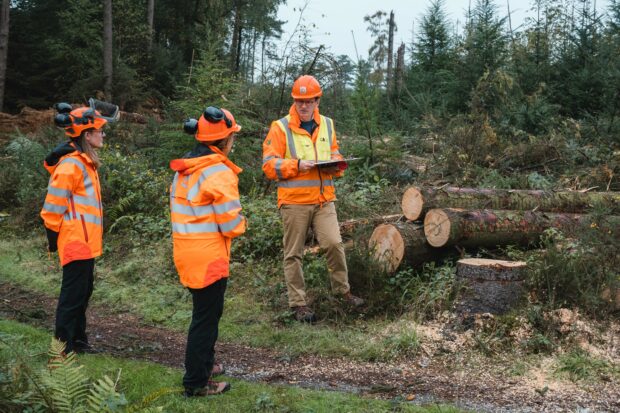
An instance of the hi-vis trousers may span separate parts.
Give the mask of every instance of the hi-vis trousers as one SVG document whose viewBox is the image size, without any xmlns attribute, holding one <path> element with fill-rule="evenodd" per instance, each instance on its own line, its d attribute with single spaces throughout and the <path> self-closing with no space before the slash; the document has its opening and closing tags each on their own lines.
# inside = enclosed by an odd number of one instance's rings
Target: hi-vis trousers
<svg viewBox="0 0 620 413">
<path fill-rule="evenodd" d="M 317 204 L 309 205 L 283 204 L 280 209 L 284 230 L 283 242 L 284 256 L 284 271 L 288 294 L 289 306 L 293 307 L 306 305 L 305 285 L 302 267 L 302 260 L 305 241 L 308 230 L 311 226 L 321 249 L 325 251 L 332 290 L 337 294 L 345 294 L 350 290 L 346 260 L 334 202 L 329 202 L 322 205 Z"/>
</svg>

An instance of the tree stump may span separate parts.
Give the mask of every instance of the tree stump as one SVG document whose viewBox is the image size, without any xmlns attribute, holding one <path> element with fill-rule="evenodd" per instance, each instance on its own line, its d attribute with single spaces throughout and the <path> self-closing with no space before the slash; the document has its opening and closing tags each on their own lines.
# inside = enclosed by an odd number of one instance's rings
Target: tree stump
<svg viewBox="0 0 620 413">
<path fill-rule="evenodd" d="M 502 314 L 507 312 L 520 302 L 523 295 L 523 281 L 525 274 L 526 263 L 521 261 L 509 261 L 489 259 L 470 258 L 457 261 L 457 280 L 463 283 L 465 287 L 457 300 L 456 309 L 458 313 L 481 313 Z"/>
</svg>

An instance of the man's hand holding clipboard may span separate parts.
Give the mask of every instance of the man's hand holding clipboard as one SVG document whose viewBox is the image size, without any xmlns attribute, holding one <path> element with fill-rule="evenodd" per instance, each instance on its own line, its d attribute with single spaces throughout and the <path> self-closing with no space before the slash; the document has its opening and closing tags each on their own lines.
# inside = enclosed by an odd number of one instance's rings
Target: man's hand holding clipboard
<svg viewBox="0 0 620 413">
<path fill-rule="evenodd" d="M 347 169 L 349 162 L 354 161 L 361 159 L 362 158 L 349 158 L 347 159 L 337 160 L 321 161 L 315 162 L 315 166 L 321 169 L 329 169 L 334 171 L 326 171 L 333 173 L 339 171 L 343 171 Z"/>
</svg>

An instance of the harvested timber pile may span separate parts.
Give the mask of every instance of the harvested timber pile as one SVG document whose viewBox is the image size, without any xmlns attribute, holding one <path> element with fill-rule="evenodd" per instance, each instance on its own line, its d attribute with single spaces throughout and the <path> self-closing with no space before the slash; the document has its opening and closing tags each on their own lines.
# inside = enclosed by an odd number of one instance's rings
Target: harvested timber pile
<svg viewBox="0 0 620 413">
<path fill-rule="evenodd" d="M 387 272 L 394 272 L 401 264 L 418 265 L 455 252 L 462 247 L 480 247 L 493 248 L 498 246 L 515 245 L 527 246 L 536 244 L 545 230 L 555 228 L 568 233 L 578 233 L 579 229 L 591 225 L 606 231 L 616 237 L 620 236 L 620 192 L 589 192 L 485 189 L 449 187 L 437 188 L 410 187 L 404 193 L 401 204 L 403 214 L 409 221 L 396 224 L 381 225 L 376 228 L 369 241 L 369 247 L 374 249 L 375 258 L 384 264 Z M 607 212 L 604 217 L 588 214 L 594 209 Z"/>
</svg>

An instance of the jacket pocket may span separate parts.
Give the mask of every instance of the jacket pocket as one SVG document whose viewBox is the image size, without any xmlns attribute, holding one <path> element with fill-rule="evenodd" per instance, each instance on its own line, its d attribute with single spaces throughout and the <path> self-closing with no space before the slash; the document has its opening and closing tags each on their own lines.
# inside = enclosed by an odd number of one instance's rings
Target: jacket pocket
<svg viewBox="0 0 620 413">
<path fill-rule="evenodd" d="M 88 244 L 88 234 L 85 222 L 83 215 L 80 214 L 80 218 L 82 226 L 82 227 L 84 234 L 85 240 Z"/>
</svg>

